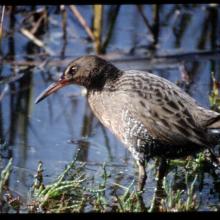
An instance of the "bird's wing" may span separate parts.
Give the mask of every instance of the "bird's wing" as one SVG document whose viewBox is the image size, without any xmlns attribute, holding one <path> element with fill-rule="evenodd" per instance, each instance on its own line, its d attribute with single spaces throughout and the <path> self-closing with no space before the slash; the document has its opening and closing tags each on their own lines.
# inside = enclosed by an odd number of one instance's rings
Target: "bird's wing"
<svg viewBox="0 0 220 220">
<path fill-rule="evenodd" d="M 205 129 L 201 128 L 194 117 L 194 112 L 197 107 L 196 101 L 181 90 L 175 85 L 164 79 L 151 74 L 146 75 L 146 73 L 139 77 L 135 76 L 132 80 L 131 76 L 124 80 L 124 84 L 122 83 L 118 92 L 119 98 L 120 100 L 120 93 L 122 92 L 127 95 L 127 103 L 132 104 L 131 113 L 142 122 L 152 136 L 158 139 L 171 144 L 186 145 L 190 143 L 195 143 L 201 145 L 206 144 Z M 128 82 L 128 78 L 132 81 L 132 88 Z"/>
</svg>

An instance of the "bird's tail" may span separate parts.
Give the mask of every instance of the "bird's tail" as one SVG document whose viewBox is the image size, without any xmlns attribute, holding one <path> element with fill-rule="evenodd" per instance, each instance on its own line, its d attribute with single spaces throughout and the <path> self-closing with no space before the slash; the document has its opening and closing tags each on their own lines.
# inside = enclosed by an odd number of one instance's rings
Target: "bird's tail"
<svg viewBox="0 0 220 220">
<path fill-rule="evenodd" d="M 220 113 L 210 110 L 206 109 L 202 107 L 198 107 L 195 117 L 196 120 L 200 121 L 200 125 L 205 128 L 206 127 L 208 129 L 220 129 Z"/>
<path fill-rule="evenodd" d="M 220 115 L 216 116 L 218 117 L 211 118 L 207 125 L 206 124 L 209 133 L 213 135 L 213 137 L 219 138 L 220 140 Z"/>
<path fill-rule="evenodd" d="M 215 144 L 213 145 L 218 144 L 220 143 L 220 115 L 218 115 L 215 117 L 209 118 L 211 119 L 207 121 L 206 127 L 208 132 L 208 136 L 209 142 Z"/>
<path fill-rule="evenodd" d="M 209 124 L 208 124 L 207 128 L 210 129 L 219 129 L 220 131 L 220 116 L 218 116 L 218 117 L 213 120 L 215 121 L 213 121 Z"/>
</svg>

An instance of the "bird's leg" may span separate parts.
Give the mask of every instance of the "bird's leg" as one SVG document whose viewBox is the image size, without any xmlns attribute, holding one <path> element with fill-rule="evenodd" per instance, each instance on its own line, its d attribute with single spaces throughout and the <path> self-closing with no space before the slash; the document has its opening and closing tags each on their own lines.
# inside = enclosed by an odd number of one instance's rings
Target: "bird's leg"
<svg viewBox="0 0 220 220">
<path fill-rule="evenodd" d="M 137 162 L 138 166 L 138 180 L 137 187 L 137 191 L 143 191 L 143 190 L 145 183 L 145 182 L 147 178 L 147 176 L 145 168 L 145 161 L 139 161 Z"/>
<path fill-rule="evenodd" d="M 163 197 L 163 193 L 164 191 L 162 185 L 164 176 L 165 176 L 167 169 L 167 161 L 163 158 L 158 158 L 156 162 L 156 167 L 158 162 L 159 164 L 159 165 L 156 172 L 156 186 L 155 190 L 151 204 L 151 206 L 149 210 L 149 212 L 158 211 L 160 203 L 157 199 Z"/>
<path fill-rule="evenodd" d="M 159 162 L 159 167 L 157 173 L 157 180 L 159 181 L 158 185 L 159 184 L 158 186 L 160 187 L 164 176 L 165 176 L 167 169 L 167 163 L 166 159 L 162 158 L 161 158 Z"/>
<path fill-rule="evenodd" d="M 143 194 L 143 190 L 145 183 L 145 182 L 147 178 L 145 167 L 145 161 L 139 161 L 137 162 L 138 166 L 138 176 L 137 189 L 139 202 L 141 209 L 141 211 L 147 211 L 147 209 L 146 209 L 142 194 Z"/>
</svg>

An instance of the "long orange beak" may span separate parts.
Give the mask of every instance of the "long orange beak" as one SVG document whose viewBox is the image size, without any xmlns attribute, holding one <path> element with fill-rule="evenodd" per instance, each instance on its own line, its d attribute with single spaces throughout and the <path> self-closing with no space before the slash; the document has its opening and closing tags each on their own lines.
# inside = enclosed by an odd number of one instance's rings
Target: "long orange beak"
<svg viewBox="0 0 220 220">
<path fill-rule="evenodd" d="M 36 98 L 35 103 L 36 104 L 38 103 L 44 99 L 51 94 L 57 91 L 67 85 L 70 84 L 70 81 L 65 79 L 60 79 L 59 81 L 52 84 L 46 89 Z"/>
</svg>

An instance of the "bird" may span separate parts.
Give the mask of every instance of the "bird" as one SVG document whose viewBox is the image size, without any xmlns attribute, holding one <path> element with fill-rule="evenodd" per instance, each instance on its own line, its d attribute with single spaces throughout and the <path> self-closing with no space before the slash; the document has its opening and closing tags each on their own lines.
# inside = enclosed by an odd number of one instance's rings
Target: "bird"
<svg viewBox="0 0 220 220">
<path fill-rule="evenodd" d="M 113 133 L 124 145 L 130 152 L 137 164 L 138 168 L 137 190 L 143 191 L 147 176 L 145 168 L 149 159 L 156 157 L 167 159 L 178 158 L 198 153 L 204 149 L 211 149 L 217 145 L 219 139 L 217 134 L 220 134 L 220 113 L 208 109 L 201 106 L 190 96 L 175 84 L 166 79 L 145 71 L 135 70 L 121 70 L 110 62 L 96 55 L 84 55 L 70 62 L 65 69 L 58 81 L 52 84 L 37 97 L 35 103 L 38 103 L 47 97 L 65 86 L 74 84 L 85 87 L 87 91 L 87 100 L 92 111 L 99 121 Z"/>
</svg>

